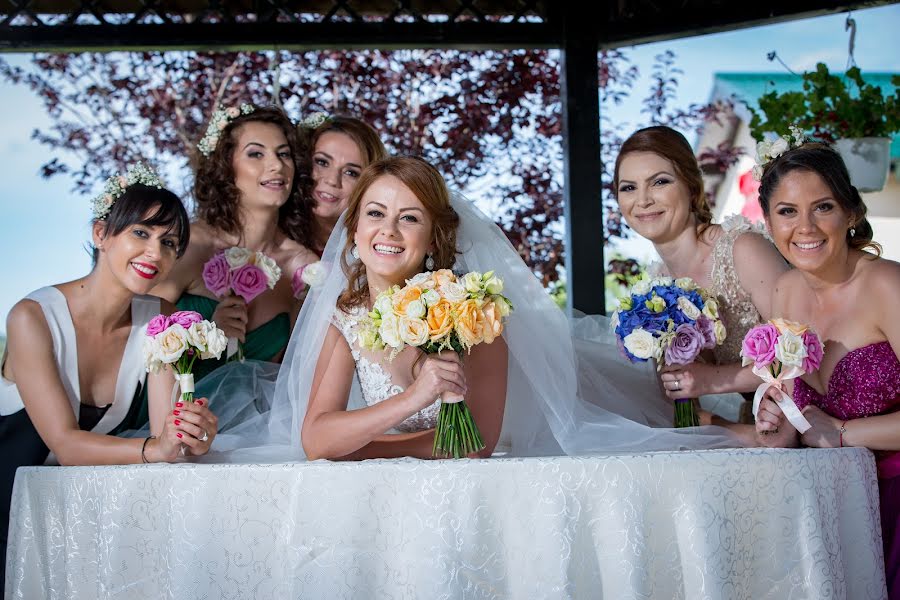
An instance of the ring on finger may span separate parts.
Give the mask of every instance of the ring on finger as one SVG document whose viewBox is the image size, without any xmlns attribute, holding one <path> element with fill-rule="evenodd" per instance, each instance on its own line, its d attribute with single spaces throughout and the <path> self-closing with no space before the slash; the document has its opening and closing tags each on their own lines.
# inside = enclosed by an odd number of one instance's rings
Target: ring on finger
<svg viewBox="0 0 900 600">
<path fill-rule="evenodd" d="M 203 435 L 200 439 L 199 437 L 199 441 L 204 442 L 208 440 L 209 439 L 208 432 L 205 430 L 203 430 Z"/>
</svg>

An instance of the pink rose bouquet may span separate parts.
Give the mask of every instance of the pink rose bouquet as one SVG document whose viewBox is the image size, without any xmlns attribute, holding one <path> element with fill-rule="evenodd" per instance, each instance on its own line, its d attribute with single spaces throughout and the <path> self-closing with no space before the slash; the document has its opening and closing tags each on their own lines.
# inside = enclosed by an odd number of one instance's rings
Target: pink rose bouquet
<svg viewBox="0 0 900 600">
<path fill-rule="evenodd" d="M 741 357 L 744 365 L 753 365 L 753 372 L 764 381 L 755 392 L 753 407 L 753 415 L 757 414 L 762 397 L 770 387 L 777 391 L 779 399 L 777 403 L 793 426 L 802 434 L 810 428 L 810 424 L 802 414 L 790 396 L 785 393 L 784 386 L 786 381 L 817 370 L 820 366 L 824 351 L 823 345 L 818 335 L 806 325 L 782 319 L 774 319 L 749 330 L 742 343 Z"/>
<path fill-rule="evenodd" d="M 273 289 L 281 277 L 281 269 L 274 260 L 261 252 L 257 252 L 241 247 L 232 247 L 218 252 L 204 264 L 202 276 L 205 285 L 215 296 L 221 297 L 231 292 L 241 297 L 248 303 L 268 289 Z M 242 361 L 242 353 L 236 338 L 228 338 L 227 357 L 237 354 Z"/>
</svg>

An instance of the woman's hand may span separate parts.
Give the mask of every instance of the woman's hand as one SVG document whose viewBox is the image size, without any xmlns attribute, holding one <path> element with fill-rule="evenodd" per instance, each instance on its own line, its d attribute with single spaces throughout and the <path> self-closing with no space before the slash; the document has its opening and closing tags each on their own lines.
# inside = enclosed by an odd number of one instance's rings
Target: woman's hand
<svg viewBox="0 0 900 600">
<path fill-rule="evenodd" d="M 787 419 L 775 400 L 777 389 L 770 387 L 761 400 L 755 423 L 758 443 L 762 446 L 771 447 L 792 447 L 797 445 L 797 432 Z"/>
<path fill-rule="evenodd" d="M 660 377 L 666 394 L 670 399 L 695 398 L 712 392 L 709 384 L 715 373 L 715 366 L 695 362 L 687 365 L 672 365 L 663 367 Z"/>
<path fill-rule="evenodd" d="M 810 447 L 827 448 L 836 448 L 841 446 L 840 429 L 843 421 L 832 417 L 817 407 L 810 405 L 801 410 L 804 416 L 811 426 L 801 437 L 803 444 Z"/>
<path fill-rule="evenodd" d="M 217 432 L 217 417 L 207 408 L 208 400 L 204 398 L 199 398 L 193 403 L 176 402 L 175 408 L 166 418 L 162 433 L 156 441 L 157 461 L 171 462 L 178 458 L 183 447 L 187 449 L 185 453 L 196 456 L 203 455 L 208 451 Z"/>
<path fill-rule="evenodd" d="M 248 320 L 248 311 L 246 302 L 241 297 L 231 294 L 223 298 L 216 308 L 211 318 L 221 330 L 222 329 L 226 336 L 230 338 L 237 338 L 241 343 L 245 341 L 246 328 Z"/>
<path fill-rule="evenodd" d="M 410 396 L 415 398 L 421 409 L 431 405 L 444 392 L 465 396 L 466 390 L 466 384 L 464 371 L 460 357 L 453 351 L 446 351 L 438 354 L 431 354 L 426 357 L 415 375 L 415 381 L 407 390 Z"/>
</svg>

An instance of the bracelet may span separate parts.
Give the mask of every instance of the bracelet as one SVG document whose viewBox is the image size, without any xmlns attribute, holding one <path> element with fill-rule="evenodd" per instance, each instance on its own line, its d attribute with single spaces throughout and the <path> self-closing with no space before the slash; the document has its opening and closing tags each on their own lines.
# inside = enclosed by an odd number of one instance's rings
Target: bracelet
<svg viewBox="0 0 900 600">
<path fill-rule="evenodd" d="M 839 443 L 840 447 L 844 447 L 843 440 L 843 435 L 847 430 L 846 431 L 846 426 L 847 420 L 844 420 L 841 425 L 841 426 L 839 430 Z"/>
<path fill-rule="evenodd" d="M 142 447 L 141 454 L 142 462 L 146 464 L 150 462 L 146 458 L 145 453 L 146 447 L 148 443 L 151 439 L 156 439 L 156 436 L 150 434 L 144 441 Z"/>
</svg>

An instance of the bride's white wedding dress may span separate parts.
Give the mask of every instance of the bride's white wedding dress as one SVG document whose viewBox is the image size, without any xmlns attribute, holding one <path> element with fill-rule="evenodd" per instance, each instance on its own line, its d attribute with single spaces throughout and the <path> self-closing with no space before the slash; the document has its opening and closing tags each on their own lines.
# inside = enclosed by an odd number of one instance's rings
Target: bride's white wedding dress
<svg viewBox="0 0 900 600">
<path fill-rule="evenodd" d="M 650 364 L 632 364 L 620 355 L 606 317 L 590 316 L 570 320 L 553 302 L 499 228 L 468 201 L 455 194 L 452 205 L 460 217 L 455 272 L 494 270 L 504 281 L 504 293 L 515 307 L 502 333 L 509 349 L 506 406 L 498 451 L 515 456 L 692 449 L 737 446 L 741 443 L 723 429 L 712 427 L 672 430 L 672 406 L 662 393 Z M 220 432 L 206 461 L 298 460 L 302 458 L 301 425 L 306 412 L 313 375 L 328 327 L 337 326 L 352 349 L 357 371 L 348 402 L 348 411 L 376 403 L 408 387 L 411 382 L 410 365 L 415 353 L 392 360 L 359 349 L 354 331 L 362 312 L 343 315 L 336 308 L 337 298 L 348 284 L 339 262 L 348 235 L 340 222 L 327 244 L 322 260 L 329 273 L 324 283 L 310 292 L 299 316 L 274 387 L 271 383 L 274 369 L 271 365 L 249 363 L 226 366 L 201 382 L 215 412 L 220 404 Z M 437 411 L 437 403 L 398 424 L 397 430 L 413 431 L 432 428 Z"/>
</svg>

